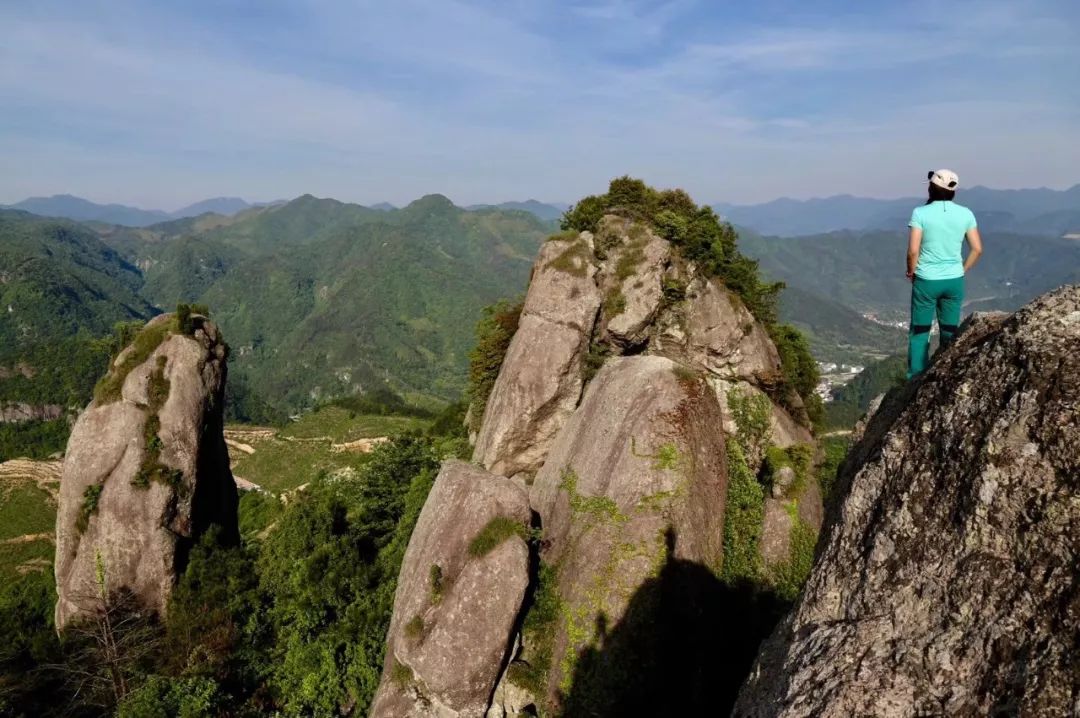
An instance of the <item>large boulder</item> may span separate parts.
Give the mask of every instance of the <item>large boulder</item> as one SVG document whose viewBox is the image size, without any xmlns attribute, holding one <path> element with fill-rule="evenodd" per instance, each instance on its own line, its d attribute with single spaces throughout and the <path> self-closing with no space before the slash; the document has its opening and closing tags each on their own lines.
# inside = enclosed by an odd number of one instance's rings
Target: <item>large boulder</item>
<svg viewBox="0 0 1080 718">
<path fill-rule="evenodd" d="M 59 628 L 100 606 L 102 597 L 117 591 L 128 591 L 145 607 L 163 613 L 188 547 L 211 524 L 221 525 L 224 538 L 237 539 L 237 496 L 230 470 L 222 428 L 227 349 L 214 324 L 196 315 L 187 334 L 177 333 L 172 314 L 154 318 L 115 360 L 96 391 L 96 398 L 77 420 L 68 443 L 60 488 L 55 569 L 58 597 L 55 622 Z"/>
<path fill-rule="evenodd" d="M 618 699 L 604 693 L 618 688 L 607 683 L 615 673 L 578 661 L 593 646 L 603 643 L 609 631 L 629 634 L 621 625 L 633 605 L 640 606 L 632 620 L 648 619 L 654 589 L 659 590 L 660 577 L 674 565 L 693 565 L 710 584 L 722 561 L 726 479 L 726 458 L 720 406 L 702 377 L 664 357 L 643 355 L 610 359 L 593 380 L 578 411 L 563 428 L 531 490 L 531 504 L 541 517 L 545 536 L 541 560 L 553 569 L 562 616 L 550 630 L 552 663 L 546 686 L 548 704 L 568 699 L 562 693 L 572 685 L 577 695 L 568 710 L 587 710 L 586 705 Z M 661 654 L 648 648 L 633 656 L 622 656 L 623 668 L 640 659 L 642 671 Z M 692 587 L 679 592 L 679 601 L 694 602 Z"/>
<path fill-rule="evenodd" d="M 445 462 L 424 505 L 403 559 L 388 636 L 385 671 L 371 713 L 372 717 L 437 716 L 441 718 L 479 718 L 485 714 L 509 650 L 512 631 L 529 582 L 529 551 L 526 540 L 531 518 L 526 491 L 516 483 L 460 461 Z"/>
<path fill-rule="evenodd" d="M 827 538 L 796 609 L 764 645 L 733 714 L 758 717 L 846 716 L 1001 715 L 1074 716 L 1080 701 L 1080 543 L 1080 287 L 1070 286 L 1043 296 L 1008 319 L 989 317 L 970 322 L 954 346 L 942 353 L 924 377 L 888 395 L 840 471 L 837 488 L 845 498 L 827 520 Z"/>
<path fill-rule="evenodd" d="M 671 244 L 642 225 L 614 216 L 606 216 L 602 222 L 596 238 L 597 252 L 603 255 L 600 276 L 600 288 L 604 296 L 603 331 L 605 338 L 617 347 L 631 348 L 644 345 L 649 339 L 654 321 L 663 302 L 663 280 L 672 252 Z"/>
<path fill-rule="evenodd" d="M 781 370 L 779 354 L 762 325 L 756 321 L 740 299 L 717 280 L 697 277 L 690 281 L 685 291 L 685 299 L 668 315 L 654 338 L 652 348 L 659 353 L 674 357 L 698 367 L 719 378 L 731 381 L 744 380 L 755 384 L 775 380 Z"/>
<path fill-rule="evenodd" d="M 572 413 L 580 398 L 583 384 L 582 367 L 601 300 L 596 283 L 591 234 L 583 233 L 573 238 L 550 240 L 544 244 L 534 267 L 520 322 L 487 403 L 475 445 L 474 460 L 495 473 L 507 476 L 538 471 L 555 435 Z"/>
</svg>

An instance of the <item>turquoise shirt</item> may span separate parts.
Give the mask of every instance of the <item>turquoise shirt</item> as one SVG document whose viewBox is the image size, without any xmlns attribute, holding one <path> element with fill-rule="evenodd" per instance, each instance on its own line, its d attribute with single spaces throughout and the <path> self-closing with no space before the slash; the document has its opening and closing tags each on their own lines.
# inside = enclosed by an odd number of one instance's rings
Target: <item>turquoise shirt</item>
<svg viewBox="0 0 1080 718">
<path fill-rule="evenodd" d="M 922 229 L 923 234 L 919 257 L 915 273 L 919 277 L 929 280 L 953 279 L 964 276 L 962 249 L 966 232 L 977 226 L 974 214 L 967 208 L 950 201 L 936 201 L 931 204 L 920 206 L 914 209 L 908 226 Z"/>
</svg>

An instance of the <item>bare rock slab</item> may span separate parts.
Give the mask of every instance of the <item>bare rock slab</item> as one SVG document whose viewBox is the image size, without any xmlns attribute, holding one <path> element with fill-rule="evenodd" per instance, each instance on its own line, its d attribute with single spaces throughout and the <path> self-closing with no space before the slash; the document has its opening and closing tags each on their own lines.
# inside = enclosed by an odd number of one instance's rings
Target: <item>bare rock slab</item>
<svg viewBox="0 0 1080 718">
<path fill-rule="evenodd" d="M 403 559 L 388 638 L 386 665 L 371 715 L 377 717 L 427 716 L 477 718 L 484 715 L 509 651 L 512 628 L 520 610 L 529 579 L 529 551 L 525 540 L 531 517 L 526 491 L 514 482 L 463 462 L 445 462 L 422 510 Z"/>
<path fill-rule="evenodd" d="M 659 576 L 668 562 L 677 559 L 708 567 L 721 565 L 726 475 L 726 459 L 719 404 L 704 380 L 666 358 L 646 355 L 610 359 L 591 382 L 580 408 L 562 430 L 531 490 L 532 507 L 541 515 L 544 534 L 543 562 L 555 567 L 563 616 L 554 629 L 554 659 L 548 685 L 548 700 L 555 704 L 572 681 L 578 655 L 622 620 L 639 589 Z"/>
<path fill-rule="evenodd" d="M 591 235 L 584 233 L 579 237 L 561 241 L 550 240 L 544 244 L 535 264 L 519 327 L 513 338 L 486 406 L 473 457 L 475 461 L 497 474 L 511 476 L 520 472 L 532 473 L 539 469 L 555 436 L 577 405 L 582 391 L 582 360 L 587 349 L 600 304 L 600 295 L 596 285 Z"/>
<path fill-rule="evenodd" d="M 1080 699 L 1080 501 L 1080 287 L 1070 286 L 1041 297 L 1011 317 L 978 317 L 920 380 L 886 397 L 839 474 L 838 489 L 846 497 L 827 524 L 825 544 L 795 610 L 763 647 L 733 713 L 742 717 L 988 715 L 1075 716 Z"/>
</svg>

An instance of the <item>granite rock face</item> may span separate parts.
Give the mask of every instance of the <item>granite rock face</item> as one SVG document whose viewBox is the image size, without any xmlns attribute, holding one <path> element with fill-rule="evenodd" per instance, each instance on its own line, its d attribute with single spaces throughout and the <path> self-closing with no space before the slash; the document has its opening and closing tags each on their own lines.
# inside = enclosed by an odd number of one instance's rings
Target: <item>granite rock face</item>
<svg viewBox="0 0 1080 718">
<path fill-rule="evenodd" d="M 188 547 L 211 524 L 221 525 L 225 539 L 237 539 L 237 497 L 223 436 L 222 418 L 226 370 L 226 347 L 214 324 L 196 315 L 190 336 L 172 331 L 172 314 L 152 319 L 139 338 L 116 358 L 105 381 L 113 380 L 115 393 L 93 401 L 77 420 L 68 443 L 61 480 L 56 533 L 57 627 L 61 627 L 98 606 L 102 592 L 128 590 L 147 608 L 163 613 Z"/>
<path fill-rule="evenodd" d="M 1043 296 L 1010 317 L 977 316 L 923 377 L 886 397 L 840 471 L 837 489 L 845 498 L 826 521 L 825 541 L 797 607 L 764 645 L 733 714 L 758 717 L 984 715 L 1070 716 L 1080 709 L 1080 419 L 1080 286 L 1069 286 Z"/>
<path fill-rule="evenodd" d="M 610 359 L 593 380 L 579 409 L 563 429 L 530 492 L 532 506 L 540 515 L 546 541 L 540 559 L 556 569 L 559 597 L 567 618 L 553 629 L 554 656 L 574 656 L 602 638 L 596 623 L 600 615 L 609 627 L 622 621 L 634 596 L 672 561 L 685 561 L 719 569 L 722 558 L 726 479 L 725 437 L 720 430 L 721 409 L 702 377 L 687 376 L 672 360 L 654 355 Z M 548 701 L 553 703 L 575 677 L 567 674 L 568 666 L 559 664 L 549 674 Z"/>
<path fill-rule="evenodd" d="M 594 279 L 596 269 L 592 261 L 592 236 L 583 232 L 579 237 L 568 240 L 550 240 L 544 244 L 536 261 L 518 329 L 513 338 L 485 410 L 482 424 L 475 443 L 474 460 L 495 473 L 508 476 L 539 469 L 550 443 L 579 401 L 583 385 L 581 368 L 583 356 L 587 350 L 600 303 L 600 295 Z"/>
<path fill-rule="evenodd" d="M 387 644 L 386 665 L 371 715 L 375 717 L 427 716 L 477 718 L 484 715 L 507 657 L 509 639 L 529 582 L 529 551 L 525 541 L 531 520 L 526 491 L 514 482 L 460 461 L 446 461 L 419 516 L 402 563 Z M 484 535 L 491 539 L 481 546 Z"/>
</svg>

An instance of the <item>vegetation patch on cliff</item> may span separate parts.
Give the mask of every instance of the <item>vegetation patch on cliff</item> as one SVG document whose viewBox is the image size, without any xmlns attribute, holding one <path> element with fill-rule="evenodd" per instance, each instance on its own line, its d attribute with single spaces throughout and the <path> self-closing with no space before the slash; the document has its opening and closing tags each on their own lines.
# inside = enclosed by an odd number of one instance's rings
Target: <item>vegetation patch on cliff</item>
<svg viewBox="0 0 1080 718">
<path fill-rule="evenodd" d="M 764 282 L 759 273 L 757 262 L 742 254 L 737 247 L 737 235 L 731 225 L 721 221 L 710 207 L 697 205 L 683 189 L 656 190 L 640 180 L 625 176 L 611 181 L 607 194 L 586 196 L 567 211 L 562 218 L 562 227 L 567 230 L 605 232 L 600 223 L 605 215 L 614 214 L 653 228 L 658 235 L 669 241 L 685 260 L 693 262 L 704 276 L 718 278 L 741 299 L 754 317 L 766 327 L 780 354 L 783 372 L 777 395 L 783 399 L 789 389 L 799 394 L 806 406 L 809 421 L 820 422 L 821 410 L 814 393 L 817 382 L 817 367 L 806 342 L 794 327 L 778 324 L 777 315 L 778 298 L 784 284 Z M 620 280 L 630 277 L 643 257 L 640 243 L 635 242 L 618 261 L 616 272 Z M 665 298 L 670 293 L 670 301 L 679 301 L 685 290 L 665 286 Z"/>
<path fill-rule="evenodd" d="M 498 516 L 491 519 L 471 541 L 468 550 L 470 555 L 477 558 L 485 556 L 506 540 L 516 535 L 525 540 L 528 536 L 528 530 L 519 522 L 505 516 Z"/>
<path fill-rule="evenodd" d="M 470 427 L 471 431 L 479 431 L 488 399 L 497 379 L 511 341 L 517 330 L 524 304 L 523 300 L 512 302 L 503 300 L 482 310 L 483 315 L 476 328 L 476 345 L 470 354 L 469 381 Z"/>
</svg>

